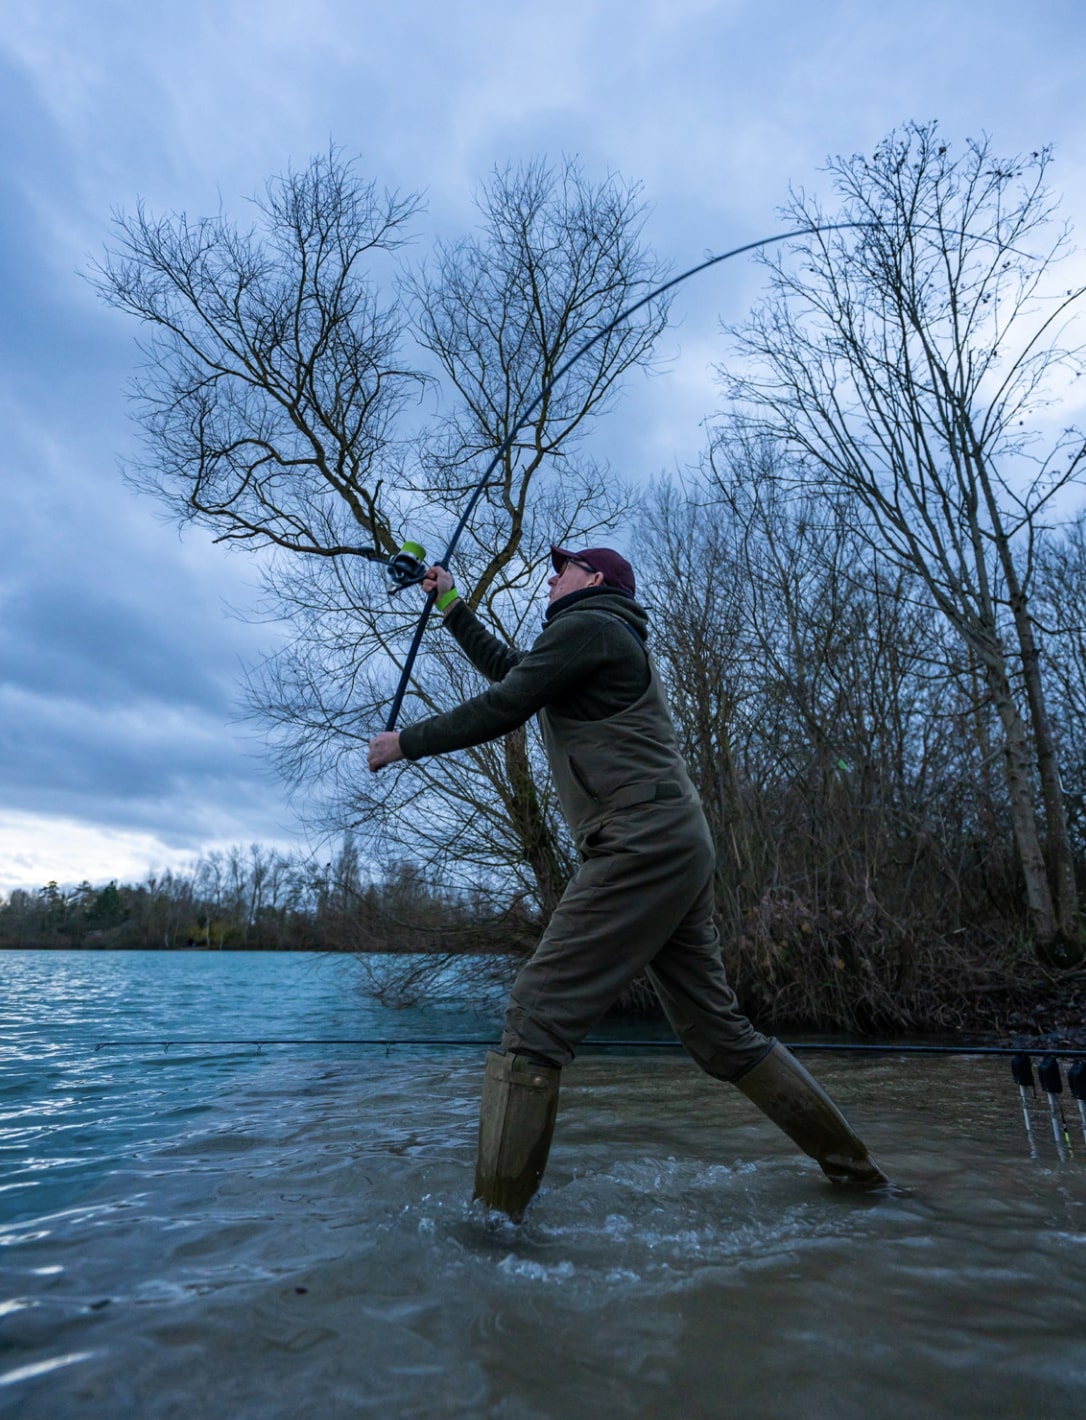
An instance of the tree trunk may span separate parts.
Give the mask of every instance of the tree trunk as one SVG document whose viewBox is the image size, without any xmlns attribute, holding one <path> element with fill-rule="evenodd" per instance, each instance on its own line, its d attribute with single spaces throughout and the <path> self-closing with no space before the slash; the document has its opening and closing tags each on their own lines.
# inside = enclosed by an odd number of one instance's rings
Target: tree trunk
<svg viewBox="0 0 1086 1420">
<path fill-rule="evenodd" d="M 995 533 L 996 546 L 1007 589 L 1019 646 L 1045 817 L 1047 869 L 1055 908 L 1057 934 L 1070 961 L 1081 959 L 1080 926 L 1073 856 L 1055 746 L 1041 676 L 1040 653 L 1026 595 L 1000 513 L 983 451 L 974 435 L 970 449 Z"/>
<path fill-rule="evenodd" d="M 549 918 L 563 895 L 569 878 L 569 869 L 553 832 L 532 771 L 527 749 L 527 730 L 523 725 L 504 737 L 505 764 L 508 787 L 505 805 L 511 826 L 518 839 L 524 860 L 533 872 L 541 911 Z"/>
<path fill-rule="evenodd" d="M 1031 792 L 1029 747 L 1025 727 L 1013 698 L 1005 666 L 997 654 L 989 651 L 984 658 L 986 680 L 991 698 L 1004 730 L 1004 758 L 1013 831 L 1024 877 L 1029 917 L 1039 948 L 1045 948 L 1057 938 L 1057 924 Z"/>
<path fill-rule="evenodd" d="M 1039 648 L 1023 595 L 1012 590 L 1012 606 L 1021 652 L 1024 680 L 1030 711 L 1036 758 L 1041 785 L 1046 828 L 1046 854 L 1055 907 L 1057 928 L 1066 948 L 1075 959 L 1081 958 L 1079 914 L 1073 855 L 1053 735 L 1042 683 Z"/>
</svg>

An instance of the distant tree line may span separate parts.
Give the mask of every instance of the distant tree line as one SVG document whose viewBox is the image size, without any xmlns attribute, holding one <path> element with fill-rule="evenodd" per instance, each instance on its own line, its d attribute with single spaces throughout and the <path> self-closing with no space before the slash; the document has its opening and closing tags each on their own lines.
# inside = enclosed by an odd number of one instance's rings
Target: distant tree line
<svg viewBox="0 0 1086 1420">
<path fill-rule="evenodd" d="M 356 848 L 350 840 L 325 864 L 254 845 L 206 854 L 190 870 L 156 873 L 137 884 L 61 887 L 54 881 L 35 891 L 16 889 L 0 901 L 0 948 L 275 950 L 445 954 L 469 947 L 481 953 L 522 951 L 533 927 L 526 912 L 498 904 L 482 889 L 442 888 L 427 882 L 416 864 L 395 864 L 376 882 L 362 873 Z"/>
<path fill-rule="evenodd" d="M 238 941 L 341 942 L 525 948 L 562 893 L 574 860 L 533 727 L 454 756 L 368 775 L 364 744 L 383 722 L 417 612 L 408 595 L 390 602 L 377 561 L 410 536 L 440 546 L 481 469 L 539 400 L 481 498 L 453 569 L 466 602 L 512 643 L 532 640 L 549 543 L 596 545 L 623 529 L 653 621 L 653 645 L 718 846 L 718 899 L 728 971 L 759 1020 L 863 1029 L 946 1029 L 1010 1018 L 1039 993 L 1074 990 L 1085 947 L 1079 894 L 1086 854 L 1086 526 L 1078 510 L 1086 441 L 1056 413 L 1082 372 L 1081 286 L 1063 265 L 1068 237 L 1046 185 L 1048 150 L 1008 159 L 975 141 L 955 153 L 934 124 L 904 126 L 870 153 L 830 161 L 834 211 L 793 194 L 788 212 L 801 236 L 767 258 L 767 294 L 729 337 L 722 412 L 699 466 L 646 490 L 596 464 L 583 441 L 630 371 L 651 365 L 667 306 L 650 299 L 551 389 L 565 359 L 656 287 L 662 269 L 642 240 L 644 213 L 635 185 L 590 181 L 575 162 L 497 170 L 479 191 L 479 227 L 411 268 L 400 254 L 420 204 L 365 183 L 334 151 L 271 182 L 251 224 L 127 215 L 97 276 L 105 299 L 142 322 L 146 361 L 136 392 L 145 445 L 131 478 L 219 538 L 262 550 L 270 606 L 292 630 L 282 651 L 249 680 L 249 701 L 285 777 L 323 792 L 322 823 L 387 878 L 343 896 L 296 875 L 248 872 L 227 913 L 201 905 L 175 931 L 229 919 Z M 436 624 L 413 674 L 404 721 L 443 710 L 482 688 Z M 230 897 L 200 888 L 202 905 Z M 426 991 L 416 963 L 409 989 Z"/>
</svg>

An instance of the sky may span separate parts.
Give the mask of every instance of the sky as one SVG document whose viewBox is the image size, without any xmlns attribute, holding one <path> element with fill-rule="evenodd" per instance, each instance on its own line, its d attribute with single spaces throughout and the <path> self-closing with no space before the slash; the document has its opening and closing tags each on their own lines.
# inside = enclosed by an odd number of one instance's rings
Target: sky
<svg viewBox="0 0 1086 1420">
<path fill-rule="evenodd" d="M 0 519 L 0 892 L 85 879 L 131 881 L 236 843 L 315 849 L 314 830 L 269 766 L 258 729 L 240 713 L 241 672 L 273 648 L 275 631 L 251 616 L 259 601 L 254 563 L 164 519 L 162 508 L 124 483 L 119 466 L 136 448 L 127 390 L 138 360 L 134 323 L 102 305 L 85 276 L 107 241 L 111 216 L 143 199 L 152 211 L 245 216 L 244 198 L 336 143 L 381 185 L 426 193 L 423 237 L 456 237 L 473 224 L 472 194 L 496 165 L 572 154 L 596 177 L 611 171 L 641 182 L 651 207 L 646 236 L 674 269 L 777 231 L 790 184 L 829 194 L 821 169 L 829 155 L 867 152 L 898 124 L 935 119 L 954 146 L 987 133 L 1001 155 L 1055 145 L 1051 179 L 1079 233 L 1086 231 L 1086 107 L 1080 98 L 1086 43 L 1081 0 L 880 5 L 854 0 L 553 0 L 547 7 L 458 0 L 306 0 L 2 0 L 0 34 L 0 419 Z M 593 434 L 593 452 L 637 479 L 693 463 L 720 398 L 712 368 L 724 355 L 718 324 L 741 319 L 759 289 L 757 268 L 735 261 L 681 288 L 663 344 L 664 373 L 634 380 Z"/>
</svg>

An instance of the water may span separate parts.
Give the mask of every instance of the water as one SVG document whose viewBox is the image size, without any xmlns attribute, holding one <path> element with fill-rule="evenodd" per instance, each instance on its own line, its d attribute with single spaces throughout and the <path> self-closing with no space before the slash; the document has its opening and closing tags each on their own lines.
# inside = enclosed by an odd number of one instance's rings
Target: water
<svg viewBox="0 0 1086 1420">
<path fill-rule="evenodd" d="M 565 1073 L 558 1131 L 545 1186 L 524 1227 L 489 1221 L 469 1202 L 481 1051 L 306 1048 L 93 1050 L 97 1040 L 119 1037 L 494 1034 L 454 1004 L 432 1013 L 391 1013 L 360 1000 L 344 962 L 289 954 L 0 953 L 0 1414 L 22 1417 L 186 1417 L 479 1417 L 519 1420 L 644 1416 L 892 1420 L 896 1417 L 1073 1419 L 1086 1409 L 1086 1148 L 1061 1162 L 1042 1112 L 1034 1116 L 1038 1158 L 1032 1158 L 1005 1060 L 816 1057 L 813 1064 L 902 1186 L 888 1197 L 849 1196 L 836 1191 L 733 1091 L 714 1084 L 678 1055 L 585 1055 Z"/>
</svg>

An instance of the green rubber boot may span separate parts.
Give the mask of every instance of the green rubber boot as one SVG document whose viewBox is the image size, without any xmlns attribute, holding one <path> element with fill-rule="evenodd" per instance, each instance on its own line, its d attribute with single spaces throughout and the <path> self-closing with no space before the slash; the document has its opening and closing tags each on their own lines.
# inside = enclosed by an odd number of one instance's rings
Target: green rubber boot
<svg viewBox="0 0 1086 1420">
<path fill-rule="evenodd" d="M 834 1183 L 869 1190 L 886 1186 L 889 1181 L 823 1088 L 779 1042 L 767 1055 L 735 1082 L 736 1086 L 809 1156 L 817 1161 L 824 1172 Z"/>
<path fill-rule="evenodd" d="M 474 1196 L 518 1223 L 539 1186 L 546 1166 L 555 1123 L 561 1069 L 557 1067 L 538 1064 L 524 1057 L 489 1052 L 487 1056 L 480 1116 L 479 1147 Z"/>
</svg>

